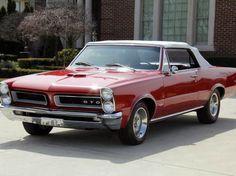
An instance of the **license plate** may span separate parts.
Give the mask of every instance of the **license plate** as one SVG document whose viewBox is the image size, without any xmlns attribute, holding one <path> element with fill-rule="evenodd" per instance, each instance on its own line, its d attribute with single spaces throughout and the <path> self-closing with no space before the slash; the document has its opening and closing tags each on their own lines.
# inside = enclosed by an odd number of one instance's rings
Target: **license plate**
<svg viewBox="0 0 236 176">
<path fill-rule="evenodd" d="M 50 126 L 60 126 L 58 127 L 63 126 L 64 122 L 63 119 L 57 119 L 45 118 L 41 118 L 41 125 Z"/>
</svg>

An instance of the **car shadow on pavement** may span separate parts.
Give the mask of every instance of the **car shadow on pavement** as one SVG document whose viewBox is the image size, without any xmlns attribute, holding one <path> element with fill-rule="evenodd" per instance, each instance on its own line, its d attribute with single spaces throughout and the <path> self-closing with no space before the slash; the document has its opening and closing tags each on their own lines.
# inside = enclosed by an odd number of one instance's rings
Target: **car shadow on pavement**
<svg viewBox="0 0 236 176">
<path fill-rule="evenodd" d="M 121 144 L 119 140 L 116 132 L 109 132 L 105 130 L 92 130 L 88 131 L 78 130 L 69 130 L 57 132 L 53 132 L 48 136 L 40 137 L 30 136 L 26 136 L 22 139 L 16 140 L 0 144 L 0 149 L 7 150 L 19 150 L 52 156 L 90 159 L 105 160 L 115 163 L 124 163 L 133 161 L 145 157 L 183 146 L 192 145 L 197 145 L 197 143 L 215 136 L 229 131 L 235 129 L 236 125 L 236 119 L 228 118 L 220 118 L 218 122 L 214 124 L 208 125 L 199 124 L 195 115 L 188 115 L 179 116 L 178 118 L 171 119 L 151 125 L 150 130 L 145 142 L 143 144 L 136 146 L 129 146 Z"/>
</svg>

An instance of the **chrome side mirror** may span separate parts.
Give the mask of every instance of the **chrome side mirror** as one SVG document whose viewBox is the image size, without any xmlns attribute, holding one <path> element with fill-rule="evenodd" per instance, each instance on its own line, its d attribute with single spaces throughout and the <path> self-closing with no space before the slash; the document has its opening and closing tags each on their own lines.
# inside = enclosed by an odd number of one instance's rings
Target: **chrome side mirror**
<svg viewBox="0 0 236 176">
<path fill-rule="evenodd" d="M 177 66 L 172 66 L 171 68 L 171 72 L 174 74 L 176 74 L 178 71 L 179 70 Z"/>
</svg>

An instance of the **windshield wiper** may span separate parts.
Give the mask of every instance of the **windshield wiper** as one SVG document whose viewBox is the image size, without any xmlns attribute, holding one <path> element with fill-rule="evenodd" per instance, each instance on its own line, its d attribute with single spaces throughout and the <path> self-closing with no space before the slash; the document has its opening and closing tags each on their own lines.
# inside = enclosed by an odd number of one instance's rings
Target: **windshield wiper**
<svg viewBox="0 0 236 176">
<path fill-rule="evenodd" d="M 107 67 L 118 67 L 127 68 L 131 70 L 135 71 L 135 69 L 131 67 L 118 63 L 114 63 L 110 64 L 106 64 Z"/>
<path fill-rule="evenodd" d="M 75 65 L 88 66 L 93 66 L 91 64 L 84 62 L 78 62 L 76 63 L 75 64 Z"/>
</svg>

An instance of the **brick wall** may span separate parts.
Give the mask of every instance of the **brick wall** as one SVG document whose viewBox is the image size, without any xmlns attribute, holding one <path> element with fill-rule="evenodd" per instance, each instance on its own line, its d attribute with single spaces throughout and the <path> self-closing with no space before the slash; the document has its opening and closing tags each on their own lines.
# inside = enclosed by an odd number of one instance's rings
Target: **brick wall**
<svg viewBox="0 0 236 176">
<path fill-rule="evenodd" d="M 215 55 L 220 56 L 235 56 L 236 58 L 236 0 L 216 0 L 216 9 L 215 28 L 215 37 L 214 42 L 215 48 L 216 50 Z"/>
<path fill-rule="evenodd" d="M 134 0 L 101 0 L 100 12 L 100 16 L 99 33 L 100 33 L 99 38 L 101 40 L 116 40 L 129 39 L 133 39 L 134 29 Z"/>
</svg>

